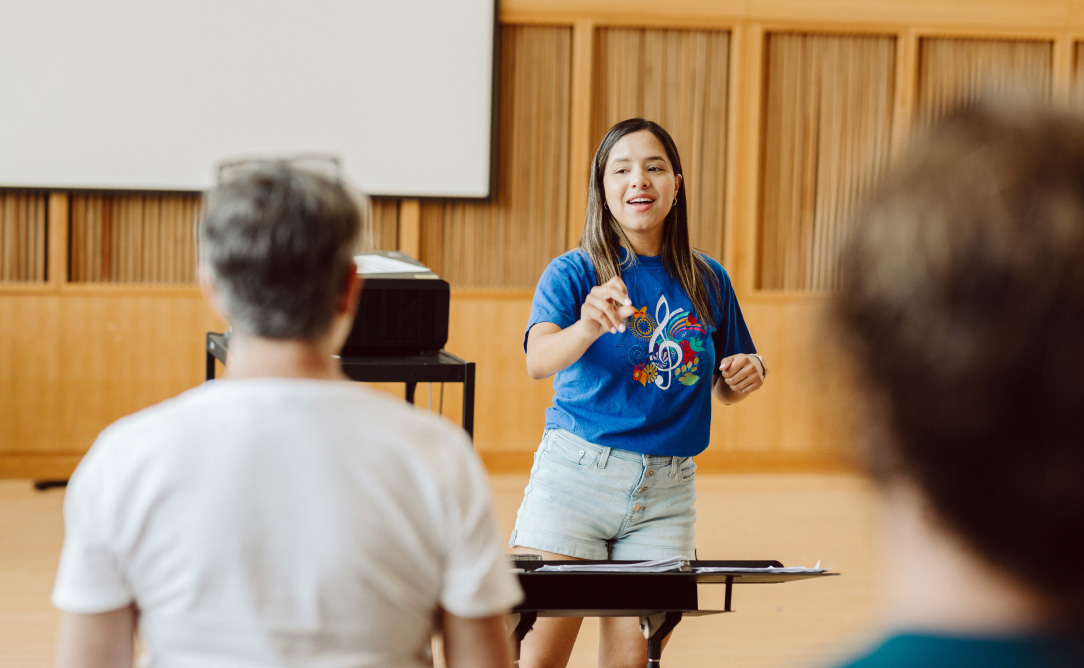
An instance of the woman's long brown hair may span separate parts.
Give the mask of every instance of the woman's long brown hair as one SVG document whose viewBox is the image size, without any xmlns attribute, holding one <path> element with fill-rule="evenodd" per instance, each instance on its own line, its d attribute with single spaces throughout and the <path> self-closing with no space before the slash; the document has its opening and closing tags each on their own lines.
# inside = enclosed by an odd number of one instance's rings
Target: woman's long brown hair
<svg viewBox="0 0 1084 668">
<path fill-rule="evenodd" d="M 590 256 L 600 285 L 614 277 L 622 275 L 622 270 L 636 263 L 636 255 L 628 239 L 610 211 L 604 207 L 605 193 L 603 182 L 604 171 L 612 148 L 623 137 L 634 132 L 648 130 L 663 144 L 675 174 L 682 174 L 680 159 L 675 143 L 667 131 L 654 122 L 640 118 L 633 118 L 616 123 L 600 142 L 592 163 L 590 187 L 583 231 L 578 246 Z M 660 253 L 668 274 L 679 283 L 690 299 L 699 317 L 710 327 L 715 327 L 706 281 L 711 283 L 716 299 L 720 294 L 719 281 L 702 254 L 691 247 L 688 230 L 686 187 L 680 187 L 676 194 L 676 201 L 665 219 Z M 623 248 L 627 251 L 625 262 L 621 262 L 618 248 Z"/>
</svg>

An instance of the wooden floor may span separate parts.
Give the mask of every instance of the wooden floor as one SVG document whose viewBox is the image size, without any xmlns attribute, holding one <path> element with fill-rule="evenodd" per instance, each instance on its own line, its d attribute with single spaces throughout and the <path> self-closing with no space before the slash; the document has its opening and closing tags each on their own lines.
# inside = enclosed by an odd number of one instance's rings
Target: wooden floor
<svg viewBox="0 0 1084 668">
<path fill-rule="evenodd" d="M 698 556 L 707 559 L 778 559 L 786 565 L 812 566 L 817 562 L 843 574 L 839 577 L 772 585 L 747 585 L 734 588 L 733 613 L 686 619 L 680 623 L 662 659 L 665 668 L 777 668 L 821 666 L 839 660 L 867 641 L 877 632 L 877 565 L 876 514 L 872 489 L 865 479 L 851 475 L 747 475 L 699 475 Z M 64 490 L 35 491 L 29 481 L 0 481 L 0 666 L 7 668 L 42 668 L 52 665 L 57 615 L 48 601 L 63 535 L 61 512 Z M 527 476 L 505 474 L 491 478 L 500 522 L 506 536 L 510 531 Z M 570 668 L 595 666 L 597 621 L 587 621 Z M 722 587 L 701 586 L 701 608 L 722 608 Z"/>
</svg>

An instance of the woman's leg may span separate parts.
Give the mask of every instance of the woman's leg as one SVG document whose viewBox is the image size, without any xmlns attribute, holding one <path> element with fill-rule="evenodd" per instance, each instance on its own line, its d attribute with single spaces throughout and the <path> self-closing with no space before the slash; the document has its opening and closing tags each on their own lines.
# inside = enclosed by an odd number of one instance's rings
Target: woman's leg
<svg viewBox="0 0 1084 668">
<path fill-rule="evenodd" d="M 643 668 L 647 663 L 647 641 L 640 629 L 638 618 L 620 617 L 600 618 L 600 635 L 598 657 L 598 668 Z M 672 633 L 663 638 L 662 647 L 665 647 Z"/>
<path fill-rule="evenodd" d="M 582 622 L 582 618 L 549 617 L 539 617 L 521 642 L 519 668 L 563 668 L 567 665 Z M 577 560 L 571 557 L 534 549 L 516 546 L 513 551 L 517 553 L 540 555 L 544 560 Z M 645 641 L 644 661 L 646 665 L 646 643 Z"/>
<path fill-rule="evenodd" d="M 611 559 L 640 561 L 682 556 L 695 560 L 695 465 L 691 458 L 643 456 L 644 474 L 634 491 L 632 512 L 627 517 L 621 534 L 611 548 Z M 600 625 L 599 668 L 641 668 L 647 664 L 647 641 L 640 630 L 638 618 L 602 618 Z M 661 641 L 664 648 L 669 639 L 669 634 Z"/>
</svg>

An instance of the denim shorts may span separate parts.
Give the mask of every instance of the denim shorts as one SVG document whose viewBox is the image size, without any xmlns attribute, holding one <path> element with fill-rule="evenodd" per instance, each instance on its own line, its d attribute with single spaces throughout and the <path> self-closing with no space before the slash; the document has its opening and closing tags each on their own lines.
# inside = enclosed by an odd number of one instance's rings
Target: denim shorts
<svg viewBox="0 0 1084 668">
<path fill-rule="evenodd" d="M 553 429 L 545 432 L 539 446 L 510 541 L 510 547 L 521 546 L 584 559 L 651 560 L 681 555 L 691 559 L 695 558 L 695 464 L 692 458 L 646 455 L 592 444 L 565 430 Z"/>
</svg>

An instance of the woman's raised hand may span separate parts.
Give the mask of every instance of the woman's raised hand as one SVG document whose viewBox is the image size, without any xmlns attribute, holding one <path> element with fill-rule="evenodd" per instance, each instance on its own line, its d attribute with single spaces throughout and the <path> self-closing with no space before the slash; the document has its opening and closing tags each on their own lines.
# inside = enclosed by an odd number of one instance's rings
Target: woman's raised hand
<svg viewBox="0 0 1084 668">
<path fill-rule="evenodd" d="M 606 332 L 616 333 L 625 329 L 625 319 L 635 312 L 623 281 L 617 276 L 602 285 L 593 287 L 581 308 L 581 317 L 575 324 L 563 329 L 551 322 L 539 322 L 529 329 L 527 341 L 527 369 L 530 376 L 535 379 L 546 378 L 576 362 L 593 343 Z"/>
<path fill-rule="evenodd" d="M 581 309 L 581 320 L 586 332 L 592 339 L 596 339 L 606 332 L 615 333 L 625 331 L 625 320 L 635 312 L 625 284 L 620 277 L 615 276 L 603 284 L 592 288 Z"/>
</svg>

